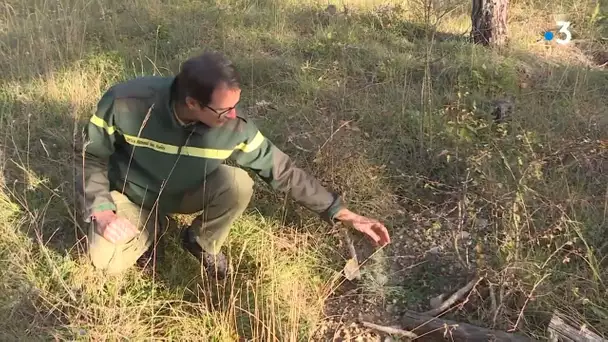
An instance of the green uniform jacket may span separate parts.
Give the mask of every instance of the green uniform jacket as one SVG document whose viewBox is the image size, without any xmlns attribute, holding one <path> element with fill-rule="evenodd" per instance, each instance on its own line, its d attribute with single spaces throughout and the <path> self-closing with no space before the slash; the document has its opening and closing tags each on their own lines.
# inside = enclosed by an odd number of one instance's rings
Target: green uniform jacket
<svg viewBox="0 0 608 342">
<path fill-rule="evenodd" d="M 83 199 L 84 219 L 88 222 L 93 213 L 102 210 L 117 210 L 109 192 L 115 190 L 122 192 L 135 203 L 151 210 L 156 202 L 161 213 L 173 213 L 184 194 L 201 186 L 207 176 L 230 157 L 241 167 L 252 170 L 276 190 L 290 193 L 293 199 L 318 214 L 326 221 L 332 223 L 337 212 L 343 207 L 339 196 L 326 190 L 316 179 L 295 166 L 291 159 L 260 133 L 254 123 L 240 116 L 218 128 L 211 128 L 203 124 L 183 126 L 175 118 L 171 97 L 174 77 L 142 77 L 112 86 L 102 97 L 98 104 L 97 109 L 84 130 L 83 173 L 79 178 L 78 191 Z"/>
</svg>

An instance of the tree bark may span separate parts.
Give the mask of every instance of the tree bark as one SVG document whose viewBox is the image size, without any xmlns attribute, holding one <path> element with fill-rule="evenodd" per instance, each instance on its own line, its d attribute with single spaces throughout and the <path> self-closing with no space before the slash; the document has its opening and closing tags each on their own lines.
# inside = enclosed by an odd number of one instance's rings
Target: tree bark
<svg viewBox="0 0 608 342">
<path fill-rule="evenodd" d="M 507 24 L 508 4 L 509 0 L 473 0 L 472 11 L 472 29 L 471 33 L 472 39 L 475 44 L 481 44 L 487 46 L 500 46 L 505 45 L 507 38 Z"/>
</svg>

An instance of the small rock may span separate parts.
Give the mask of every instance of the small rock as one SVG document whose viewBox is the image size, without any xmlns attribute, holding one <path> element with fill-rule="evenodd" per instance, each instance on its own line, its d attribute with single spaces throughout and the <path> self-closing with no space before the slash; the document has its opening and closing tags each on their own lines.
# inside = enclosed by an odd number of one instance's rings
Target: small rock
<svg viewBox="0 0 608 342">
<path fill-rule="evenodd" d="M 386 337 L 383 342 L 394 342 L 394 340 L 389 336 L 390 337 Z"/>
<path fill-rule="evenodd" d="M 430 248 L 428 251 L 428 253 L 433 254 L 439 254 L 441 249 L 439 246 L 437 246 Z"/>
<path fill-rule="evenodd" d="M 493 102 L 492 104 L 494 107 L 493 115 L 496 122 L 502 122 L 509 117 L 510 117 L 513 112 L 515 107 L 514 102 L 510 99 L 501 99 Z"/>
<path fill-rule="evenodd" d="M 461 239 L 465 240 L 469 238 L 471 234 L 470 233 L 466 231 L 462 231 L 460 235 Z"/>
</svg>

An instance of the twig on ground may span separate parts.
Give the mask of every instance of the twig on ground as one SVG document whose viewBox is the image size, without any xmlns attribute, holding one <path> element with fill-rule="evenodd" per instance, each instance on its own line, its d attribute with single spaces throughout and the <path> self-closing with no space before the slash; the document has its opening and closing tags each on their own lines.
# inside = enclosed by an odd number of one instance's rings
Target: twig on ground
<svg viewBox="0 0 608 342">
<path fill-rule="evenodd" d="M 336 133 L 341 129 L 346 126 L 350 124 L 353 120 L 349 120 L 342 123 L 330 136 L 321 146 L 318 150 L 319 154 L 323 149 L 333 138 Z"/>
<path fill-rule="evenodd" d="M 398 335 L 406 337 L 411 339 L 415 339 L 418 338 L 418 335 L 410 331 L 404 330 L 400 328 L 379 325 L 369 322 L 364 321 L 363 320 L 362 325 L 366 327 L 389 334 L 394 335 Z"/>
<path fill-rule="evenodd" d="M 496 298 L 496 294 L 494 289 L 494 285 L 490 283 L 489 286 L 489 288 L 491 303 L 492 312 L 496 313 L 498 310 L 498 308 Z M 496 319 L 495 321 L 496 316 L 494 316 L 493 324 L 492 324 L 491 328 L 493 328 L 495 327 Z"/>
<path fill-rule="evenodd" d="M 467 269 L 471 269 L 469 261 L 468 252 L 467 249 L 466 256 L 466 263 L 463 259 L 460 253 L 460 250 L 458 246 L 458 239 L 462 234 L 464 225 L 467 219 L 466 217 L 466 213 L 463 209 L 465 203 L 467 203 L 467 191 L 468 187 L 469 173 L 467 173 L 465 180 L 463 183 L 462 198 L 458 202 L 457 209 L 458 207 L 458 226 L 454 240 L 454 247 L 458 258 L 463 267 Z"/>
<path fill-rule="evenodd" d="M 474 292 L 472 291 L 470 291 L 467 295 L 465 299 L 459 304 L 459 310 L 463 309 L 464 305 L 468 303 L 471 296 Z M 473 287 L 474 289 L 477 285 L 477 284 L 483 279 L 479 279 L 475 284 Z"/>
<path fill-rule="evenodd" d="M 503 305 L 505 301 L 505 296 L 506 296 L 510 295 L 510 291 L 505 295 L 505 291 L 506 287 L 505 283 L 501 283 L 500 286 L 498 305 L 497 309 L 494 314 L 493 321 L 493 327 L 496 327 L 498 317 L 504 305 Z"/>
<path fill-rule="evenodd" d="M 309 152 L 313 152 L 311 150 L 303 148 L 304 147 L 301 147 L 292 141 L 288 141 L 297 149 L 305 152 L 311 153 Z"/>
<path fill-rule="evenodd" d="M 547 273 L 537 282 L 535 284 L 527 297 L 521 310 L 519 314 L 516 322 L 514 325 L 508 332 L 512 332 L 516 330 L 519 324 L 519 323 L 523 316 L 524 311 L 527 305 L 534 293 L 536 289 L 551 273 Z"/>
<path fill-rule="evenodd" d="M 310 152 L 314 152 L 313 151 L 302 147 L 295 143 L 294 140 L 295 137 L 300 136 L 309 137 L 309 135 L 308 133 L 304 133 L 302 134 L 292 135 L 288 136 L 287 141 L 293 145 L 293 146 L 299 150 L 310 153 Z"/>
<path fill-rule="evenodd" d="M 429 316 L 435 316 L 441 313 L 446 310 L 453 305 L 458 301 L 474 287 L 479 282 L 484 278 L 482 277 L 476 277 L 460 289 L 453 294 L 445 301 L 438 307 L 435 309 L 430 310 L 426 312 L 422 313 L 422 315 Z"/>
</svg>

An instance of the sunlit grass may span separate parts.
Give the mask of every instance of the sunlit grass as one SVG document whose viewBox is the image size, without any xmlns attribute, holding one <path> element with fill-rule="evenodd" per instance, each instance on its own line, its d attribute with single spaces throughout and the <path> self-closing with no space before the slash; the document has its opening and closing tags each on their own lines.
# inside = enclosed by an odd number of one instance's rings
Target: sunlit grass
<svg viewBox="0 0 608 342">
<path fill-rule="evenodd" d="M 377 284 L 378 275 L 401 272 L 390 268 L 388 256 L 422 256 L 431 239 L 415 232 L 458 221 L 458 204 L 467 217 L 489 220 L 490 231 L 476 232 L 475 220 L 464 221 L 464 227 L 486 245 L 476 260 L 478 271 L 506 289 L 497 300 L 502 307 L 496 316 L 488 299 L 466 314 L 478 322 L 509 330 L 522 312 L 530 316 L 518 326 L 524 333 L 543 335 L 542 321 L 555 308 L 601 332 L 607 330 L 606 253 L 606 178 L 605 113 L 608 76 L 592 64 L 584 48 L 575 45 L 561 48 L 537 42 L 540 34 L 560 11 L 570 14 L 580 37 L 596 42 L 596 25 L 590 20 L 593 9 L 574 2 L 554 8 L 517 4 L 511 9 L 510 49 L 499 53 L 468 44 L 462 37 L 469 27 L 469 1 L 432 9 L 427 18 L 439 33 L 427 36 L 424 3 L 403 3 L 401 9 L 370 1 L 351 1 L 337 4 L 337 14 L 328 14 L 326 2 L 232 1 L 168 3 L 156 0 L 123 2 L 11 1 L 0 11 L 0 115 L 2 183 L 0 194 L 0 293 L 0 340 L 44 338 L 108 340 L 173 339 L 231 341 L 239 336 L 261 341 L 307 340 L 323 319 L 324 301 L 339 285 L 340 256 L 344 254 L 324 223 L 260 185 L 250 211 L 236 223 L 227 246 L 237 274 L 220 287 L 201 281 L 197 265 L 179 245 L 176 229 L 166 235 L 161 261 L 151 275 L 134 268 L 122 276 L 108 277 L 90 267 L 79 240 L 86 229 L 76 219 L 72 170 L 80 159 L 72 152 L 85 122 L 108 85 L 143 74 L 171 75 L 186 57 L 206 49 L 223 49 L 237 62 L 244 76 L 243 97 L 253 119 L 279 146 L 291 154 L 299 164 L 342 193 L 355 210 L 385 220 L 398 242 L 375 256 L 364 273 L 364 294 L 381 302 L 404 296 L 405 303 L 426 303 L 421 279 L 390 277 L 391 285 Z M 492 100 L 513 96 L 517 105 L 509 123 L 498 126 L 491 121 Z M 441 282 L 443 273 L 418 275 Z"/>
</svg>

